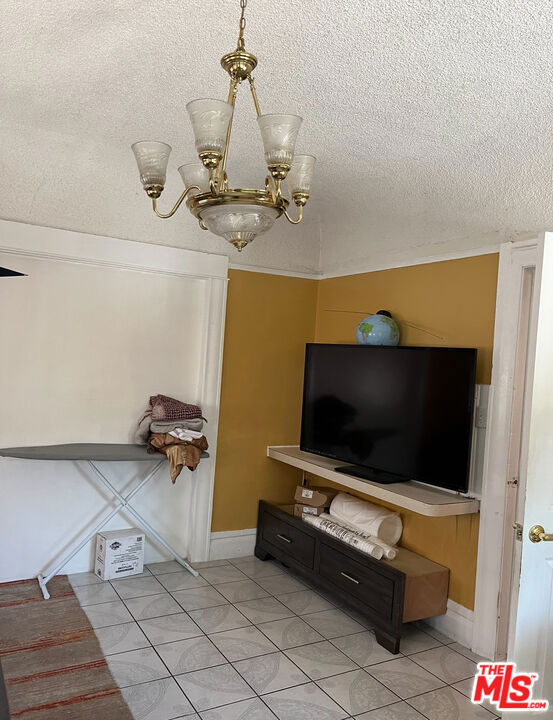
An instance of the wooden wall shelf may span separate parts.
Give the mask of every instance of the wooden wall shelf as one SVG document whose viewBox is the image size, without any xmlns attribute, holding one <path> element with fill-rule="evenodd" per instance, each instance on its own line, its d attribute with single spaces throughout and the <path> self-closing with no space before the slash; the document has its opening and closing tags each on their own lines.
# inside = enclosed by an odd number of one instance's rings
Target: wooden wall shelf
<svg viewBox="0 0 553 720">
<path fill-rule="evenodd" d="M 439 517 L 477 513 L 480 506 L 479 501 L 413 481 L 384 485 L 336 472 L 334 468 L 339 465 L 339 461 L 303 451 L 297 446 L 267 446 L 267 456 L 274 459 L 370 496 L 426 516 Z"/>
</svg>

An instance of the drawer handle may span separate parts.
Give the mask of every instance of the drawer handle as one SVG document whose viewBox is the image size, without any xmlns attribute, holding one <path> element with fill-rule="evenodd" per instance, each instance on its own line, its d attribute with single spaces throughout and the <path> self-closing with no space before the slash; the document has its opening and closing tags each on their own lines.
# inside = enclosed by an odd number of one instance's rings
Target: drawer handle
<svg viewBox="0 0 553 720">
<path fill-rule="evenodd" d="M 348 580 L 358 585 L 360 584 L 360 581 L 351 576 L 344 572 L 339 573 Z"/>
<path fill-rule="evenodd" d="M 280 534 L 277 534 L 276 537 L 280 539 L 289 544 L 293 543 L 292 542 L 292 540 L 285 536 Z"/>
</svg>

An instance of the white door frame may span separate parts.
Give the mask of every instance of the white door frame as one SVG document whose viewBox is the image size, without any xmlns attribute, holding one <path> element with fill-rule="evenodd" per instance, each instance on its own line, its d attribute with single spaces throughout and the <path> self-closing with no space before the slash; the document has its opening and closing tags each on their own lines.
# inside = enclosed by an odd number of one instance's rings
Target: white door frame
<svg viewBox="0 0 553 720">
<path fill-rule="evenodd" d="M 481 504 L 472 649 L 477 653 L 487 658 L 495 658 L 500 626 L 504 622 L 508 622 L 508 617 L 499 618 L 499 596 L 502 580 L 503 551 L 506 522 L 512 523 L 514 519 L 506 516 L 512 412 L 520 315 L 525 272 L 527 268 L 536 267 L 535 288 L 539 288 L 539 277 L 543 247 L 543 235 L 534 239 L 503 243 L 500 248 L 493 355 L 492 390 L 488 420 L 488 427 L 484 466 L 484 479 Z M 531 343 L 528 349 L 528 363 L 533 365 L 535 348 Z M 538 312 L 536 300 L 533 312 Z"/>
</svg>

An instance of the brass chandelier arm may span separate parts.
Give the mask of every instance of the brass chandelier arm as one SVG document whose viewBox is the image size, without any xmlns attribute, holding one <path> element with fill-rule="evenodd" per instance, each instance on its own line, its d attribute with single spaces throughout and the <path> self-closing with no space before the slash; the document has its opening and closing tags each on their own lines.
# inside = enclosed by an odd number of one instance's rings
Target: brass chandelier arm
<svg viewBox="0 0 553 720">
<path fill-rule="evenodd" d="M 248 74 L 247 78 L 249 82 L 251 92 L 256 112 L 258 117 L 261 116 L 261 112 L 254 83 L 254 79 Z"/>
<path fill-rule="evenodd" d="M 153 210 L 156 215 L 161 218 L 168 218 L 172 217 L 179 208 L 189 192 L 194 189 L 201 193 L 203 191 L 200 187 L 195 185 L 191 185 L 185 189 L 177 201 L 172 209 L 169 213 L 165 214 L 160 213 L 157 209 L 157 199 L 152 197 L 152 204 Z"/>
<path fill-rule="evenodd" d="M 279 186 L 278 181 L 271 176 L 266 176 L 265 181 L 265 190 L 271 194 L 272 199 L 275 204 L 281 196 L 282 198 L 281 190 L 281 186 Z"/>
<path fill-rule="evenodd" d="M 295 225 L 300 223 L 302 221 L 303 217 L 303 206 L 300 205 L 298 208 L 298 216 L 297 220 L 293 220 L 288 213 L 287 210 L 284 210 L 284 214 L 286 218 L 290 223 Z"/>
<path fill-rule="evenodd" d="M 211 176 L 210 172 L 209 186 L 212 196 L 216 197 L 218 194 L 218 188 L 217 179 Z"/>
<path fill-rule="evenodd" d="M 226 174 L 225 172 L 232 129 L 233 113 L 230 118 L 227 130 L 223 157 L 218 169 L 218 182 L 220 188 L 223 183 Z M 241 82 L 239 79 L 231 78 L 228 99 L 228 103 L 235 107 L 236 97 L 238 86 Z"/>
</svg>

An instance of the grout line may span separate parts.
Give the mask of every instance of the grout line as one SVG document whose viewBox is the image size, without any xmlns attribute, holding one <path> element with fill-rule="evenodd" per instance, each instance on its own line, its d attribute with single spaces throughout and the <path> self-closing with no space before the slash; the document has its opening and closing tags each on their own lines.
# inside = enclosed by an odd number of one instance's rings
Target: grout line
<svg viewBox="0 0 553 720">
<path fill-rule="evenodd" d="M 428 720 L 432 720 L 420 710 L 410 703 L 409 701 L 421 696 L 436 692 L 443 690 L 447 688 L 458 694 L 466 700 L 470 702 L 470 698 L 469 698 L 462 693 L 451 685 L 446 685 L 446 686 L 417 695 L 415 695 L 403 701 L 407 703 L 416 710 Z M 489 720 L 496 720 L 497 716 L 494 715 L 494 714 L 481 704 L 477 704 L 475 707 L 479 707 L 489 713 Z"/>
<path fill-rule="evenodd" d="M 258 696 L 263 705 L 266 707 L 271 714 L 273 716 L 278 719 L 277 717 L 268 704 L 264 701 L 263 697 Z"/>
<path fill-rule="evenodd" d="M 445 681 L 430 671 L 429 671 L 413 661 L 410 661 L 419 668 L 423 670 L 430 675 L 440 682 L 442 685 L 448 685 L 447 681 Z M 410 660 L 410 656 L 405 656 L 402 658 L 396 658 L 399 659 L 403 659 Z M 366 666 L 369 667 L 375 667 L 375 665 L 380 665 L 382 663 L 376 663 L 376 664 L 372 666 Z M 383 661 L 386 662 L 392 662 L 389 660 L 387 661 Z M 429 691 L 424 691 L 427 692 L 431 692 Z M 423 694 L 425 693 L 421 693 L 419 694 Z M 367 672 L 369 672 L 368 669 Z M 438 689 L 440 688 L 435 688 Z"/>
<path fill-rule="evenodd" d="M 415 656 L 420 655 L 424 653 L 430 652 L 433 650 L 437 650 L 441 648 L 447 648 L 451 652 L 455 653 L 469 662 L 473 663 L 476 667 L 477 663 L 456 650 L 455 650 L 446 644 L 442 644 L 440 647 L 430 648 L 426 650 L 418 651 L 408 656 L 415 661 L 418 665 L 424 669 L 426 669 L 425 667 L 416 661 Z M 467 678 L 463 678 L 454 682 L 459 682 Z"/>
<path fill-rule="evenodd" d="M 228 663 L 232 664 L 240 662 L 247 660 L 265 657 L 267 655 L 275 654 L 280 651 L 275 645 L 275 650 L 269 650 L 268 652 L 257 655 L 251 656 L 244 658 L 239 658 L 235 660 L 230 660 L 230 659 L 221 648 L 218 647 L 211 638 L 211 635 L 209 638 L 214 645 L 227 661 Z M 222 631 L 225 632 L 232 632 L 232 630 L 228 631 Z M 213 633 L 212 635 L 220 634 L 218 633 Z M 244 629 L 242 628 L 235 628 L 238 629 Z"/>
<path fill-rule="evenodd" d="M 151 642 L 142 629 L 138 623 L 133 618 L 133 622 L 122 623 L 122 625 L 129 625 L 133 624 L 137 626 L 138 630 L 141 632 L 149 646 L 151 646 Z M 148 646 L 140 648 L 133 648 L 130 650 L 121 651 L 117 652 L 104 653 L 104 657 L 106 658 L 112 655 L 121 654 L 127 652 L 131 652 L 135 650 L 140 650 L 147 649 Z M 99 642 L 100 642 L 97 634 L 95 629 L 94 631 Z M 97 630 L 101 630 L 105 628 L 97 628 Z M 119 627 L 117 626 L 107 626 L 110 627 Z"/>
</svg>

